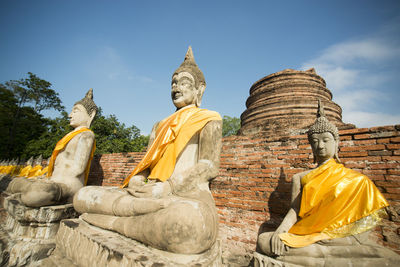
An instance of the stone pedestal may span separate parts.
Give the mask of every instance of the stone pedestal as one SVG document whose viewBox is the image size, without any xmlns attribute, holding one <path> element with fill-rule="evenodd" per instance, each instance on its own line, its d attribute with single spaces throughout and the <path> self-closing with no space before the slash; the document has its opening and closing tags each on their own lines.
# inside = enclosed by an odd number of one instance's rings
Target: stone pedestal
<svg viewBox="0 0 400 267">
<path fill-rule="evenodd" d="M 254 263 L 254 267 L 301 267 L 303 266 L 299 265 L 288 263 L 284 263 L 282 262 L 256 252 L 254 252 L 253 255 Z"/>
<path fill-rule="evenodd" d="M 72 219 L 70 220 L 64 220 L 60 223 L 60 227 L 56 237 L 56 241 L 57 247 L 50 257 L 42 261 L 39 266 L 60 266 L 60 260 L 66 260 L 66 258 L 78 266 L 108 266 L 106 267 L 121 266 L 194 266 L 203 267 L 221 266 L 221 250 L 219 241 L 209 250 L 201 254 L 189 255 L 171 253 L 152 248 L 114 232 L 102 229 L 88 224 L 80 219 Z"/>
<path fill-rule="evenodd" d="M 5 198 L 3 203 L 5 219 L 0 228 L 0 241 L 1 251 L 0 260 L 2 260 L 1 264 L 11 266 L 24 266 L 48 256 L 55 247 L 55 239 L 61 220 L 67 218 L 74 218 L 78 215 L 73 208 L 72 204 L 59 205 L 55 206 L 48 206 L 37 208 L 33 208 L 27 207 L 20 202 L 18 193 Z"/>
</svg>

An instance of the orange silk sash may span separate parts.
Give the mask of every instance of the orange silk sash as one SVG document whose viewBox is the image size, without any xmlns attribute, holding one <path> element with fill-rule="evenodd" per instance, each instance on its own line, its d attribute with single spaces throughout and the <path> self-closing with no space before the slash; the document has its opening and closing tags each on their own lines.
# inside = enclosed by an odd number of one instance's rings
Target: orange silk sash
<svg viewBox="0 0 400 267">
<path fill-rule="evenodd" d="M 131 177 L 139 173 L 148 168 L 150 169 L 150 174 L 147 179 L 157 179 L 161 181 L 166 181 L 172 174 L 174 170 L 177 157 L 195 133 L 202 129 L 209 121 L 216 120 L 222 120 L 220 115 L 216 112 L 198 108 L 193 105 L 185 107 L 179 110 L 159 123 L 159 124 L 156 130 L 156 137 L 145 155 L 128 177 L 124 181 L 122 187 L 127 186 Z"/>
<path fill-rule="evenodd" d="M 53 173 L 55 161 L 58 155 L 66 146 L 72 138 L 73 138 L 80 133 L 85 131 L 89 131 L 91 130 L 87 128 L 84 128 L 71 132 L 66 135 L 60 140 L 58 141 L 52 154 L 48 165 L 47 177 L 51 177 L 52 173 Z M 96 146 L 96 142 L 94 141 L 91 152 L 90 157 L 85 170 L 85 180 L 84 184 L 86 185 L 90 169 L 91 161 L 93 157 Z"/>
<path fill-rule="evenodd" d="M 336 163 L 335 159 L 331 159 L 303 177 L 301 181 L 303 189 L 302 194 L 301 205 L 299 213 L 300 220 L 289 230 L 289 233 L 283 233 L 279 235 L 282 241 L 287 245 L 293 247 L 303 247 L 323 239 L 329 239 L 337 237 L 342 237 L 362 232 L 370 229 L 364 226 L 359 229 L 355 229 L 357 221 L 368 216 L 375 216 L 376 212 L 389 205 L 387 201 L 367 176 L 353 170 L 346 168 L 341 164 Z M 350 225 L 355 227 L 346 227 Z"/>
</svg>

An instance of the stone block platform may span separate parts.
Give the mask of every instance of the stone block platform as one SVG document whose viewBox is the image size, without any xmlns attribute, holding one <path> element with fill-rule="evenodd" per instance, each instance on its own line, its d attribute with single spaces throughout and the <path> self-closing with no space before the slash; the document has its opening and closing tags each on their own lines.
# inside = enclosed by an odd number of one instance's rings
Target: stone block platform
<svg viewBox="0 0 400 267">
<path fill-rule="evenodd" d="M 40 262 L 40 266 L 64 266 L 60 262 L 68 260 L 76 266 L 105 266 L 109 267 L 118 266 L 150 266 L 154 267 L 159 266 L 172 266 L 181 267 L 185 266 L 210 267 L 217 267 L 222 265 L 221 260 L 221 252 L 220 243 L 218 242 L 208 251 L 201 254 L 192 255 L 176 254 L 163 251 L 146 246 L 134 240 L 125 237 L 117 233 L 99 228 L 88 224 L 80 219 L 62 220 L 56 239 L 56 248 L 50 257 Z"/>
<path fill-rule="evenodd" d="M 3 203 L 2 222 L 0 229 L 0 266 L 26 266 L 36 261 L 49 256 L 52 251 L 55 247 L 55 239 L 61 220 L 67 218 L 74 218 L 78 216 L 71 204 L 48 206 L 37 208 L 30 208 L 20 203 L 20 194 L 14 194 L 4 198 Z"/>
</svg>

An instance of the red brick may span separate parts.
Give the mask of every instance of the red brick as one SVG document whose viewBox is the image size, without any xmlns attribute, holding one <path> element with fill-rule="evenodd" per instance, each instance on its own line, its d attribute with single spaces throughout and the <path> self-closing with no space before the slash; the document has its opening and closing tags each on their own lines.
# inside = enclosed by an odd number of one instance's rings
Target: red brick
<svg viewBox="0 0 400 267">
<path fill-rule="evenodd" d="M 399 188 L 400 186 L 400 180 L 396 181 L 376 181 L 375 184 L 380 187 L 386 188 L 390 188 L 394 187 Z"/>
<path fill-rule="evenodd" d="M 362 169 L 366 167 L 366 163 L 365 162 L 357 163 L 349 163 L 351 162 L 343 164 L 348 168 L 355 169 L 353 168 L 358 168 Z"/>
<path fill-rule="evenodd" d="M 380 163 L 378 164 L 371 164 L 368 166 L 372 169 L 387 169 L 398 168 L 399 166 L 399 164 L 397 163 Z"/>
<path fill-rule="evenodd" d="M 343 140 L 341 141 L 346 140 L 352 140 L 352 136 L 350 135 L 346 135 L 344 136 L 340 136 L 340 140 Z"/>
<path fill-rule="evenodd" d="M 400 149 L 400 143 L 398 144 L 388 144 L 386 145 L 387 149 L 391 149 L 395 150 L 396 149 Z"/>
<path fill-rule="evenodd" d="M 387 193 L 392 194 L 399 194 L 400 196 L 400 188 L 393 188 L 387 187 L 386 189 Z"/>
<path fill-rule="evenodd" d="M 358 135 L 354 135 L 354 139 L 369 139 L 371 138 L 371 134 L 356 134 Z"/>
<path fill-rule="evenodd" d="M 296 149 L 298 150 L 293 150 L 289 151 L 289 154 L 308 154 L 312 153 L 312 150 L 310 149 Z"/>
<path fill-rule="evenodd" d="M 369 132 L 369 129 L 367 128 L 353 128 L 355 129 L 340 130 L 339 133 L 340 135 L 353 134 L 364 133 Z"/>
<path fill-rule="evenodd" d="M 399 169 L 400 167 L 400 156 L 382 156 L 382 159 L 386 161 L 397 161 L 399 164 Z"/>
<path fill-rule="evenodd" d="M 400 175 L 400 168 L 398 169 L 388 169 L 387 172 L 388 174 L 399 175 Z"/>
<path fill-rule="evenodd" d="M 372 150 L 383 150 L 385 149 L 385 145 L 381 144 L 378 144 L 374 145 L 358 146 L 346 147 L 342 147 L 338 150 L 343 151 L 355 151 Z"/>
<path fill-rule="evenodd" d="M 387 170 L 385 169 L 377 169 L 371 170 L 366 169 L 362 170 L 362 173 L 366 174 L 367 176 L 374 175 L 383 174 L 387 174 Z"/>
<path fill-rule="evenodd" d="M 354 140 L 353 143 L 355 145 L 360 145 L 371 144 L 375 144 L 377 143 L 375 139 L 368 139 L 366 140 Z"/>
<path fill-rule="evenodd" d="M 383 126 L 371 127 L 369 130 L 372 132 L 380 132 L 391 131 L 395 130 L 395 127 L 391 125 L 387 126 Z"/>
<path fill-rule="evenodd" d="M 391 181 L 400 181 L 400 175 L 385 175 L 386 180 Z"/>
<path fill-rule="evenodd" d="M 400 143 L 400 136 L 398 137 L 396 137 L 390 138 L 390 142 L 393 143 Z"/>
<path fill-rule="evenodd" d="M 368 156 L 368 152 L 366 151 L 356 151 L 352 152 L 341 152 L 339 153 L 339 157 L 357 157 Z"/>
<path fill-rule="evenodd" d="M 369 152 L 368 150 L 368 155 L 371 156 L 391 156 L 393 154 L 392 151 L 383 150 L 379 150 L 375 151 L 374 150 L 370 150 Z"/>
</svg>

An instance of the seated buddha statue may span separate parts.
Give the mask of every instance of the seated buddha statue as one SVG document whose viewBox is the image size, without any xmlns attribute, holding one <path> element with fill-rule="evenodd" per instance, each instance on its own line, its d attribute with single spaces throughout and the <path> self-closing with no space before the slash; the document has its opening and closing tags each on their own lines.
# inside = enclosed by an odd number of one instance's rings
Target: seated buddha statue
<svg viewBox="0 0 400 267">
<path fill-rule="evenodd" d="M 176 111 L 170 116 L 155 124 L 152 130 L 147 151 L 143 158 L 132 172 L 124 181 L 121 188 L 90 186 L 80 189 L 74 197 L 74 209 L 82 213 L 81 218 L 88 223 L 104 229 L 111 230 L 157 249 L 179 254 L 198 254 L 210 249 L 216 240 L 218 228 L 218 220 L 214 201 L 209 188 L 209 182 L 218 175 L 221 144 L 222 122 L 220 115 L 216 112 L 199 108 L 206 85 L 203 74 L 195 62 L 190 46 L 183 62 L 173 74 L 171 95 Z"/>
<path fill-rule="evenodd" d="M 95 147 L 95 140 L 94 133 L 89 128 L 94 117 L 97 111 L 97 107 L 93 100 L 93 92 L 91 88 L 82 100 L 75 103 L 69 116 L 70 120 L 70 125 L 75 129 L 58 141 L 50 159 L 47 169 L 47 177 L 42 177 L 38 179 L 15 178 L 8 184 L 7 191 L 10 193 L 21 193 L 21 200 L 24 205 L 31 207 L 38 207 L 71 202 L 74 194 L 82 187 L 86 184 L 90 168 L 90 163 L 94 153 Z M 41 170 L 29 170 L 31 177 L 36 176 Z"/>
<path fill-rule="evenodd" d="M 317 168 L 294 175 L 292 183 L 291 207 L 280 225 L 275 232 L 268 232 L 260 234 L 258 238 L 258 248 L 264 254 L 274 259 L 273 266 L 377 266 L 396 266 L 400 261 L 399 255 L 377 244 L 369 239 L 370 230 L 374 228 L 385 214 L 385 209 L 388 205 L 387 201 L 368 177 L 356 171 L 344 167 L 340 162 L 337 154 L 338 150 L 339 135 L 336 127 L 325 118 L 323 108 L 319 102 L 317 119 L 307 132 Z M 255 252 L 256 264 L 262 266 L 265 259 Z M 273 265 L 263 264 L 267 266 Z"/>
</svg>

